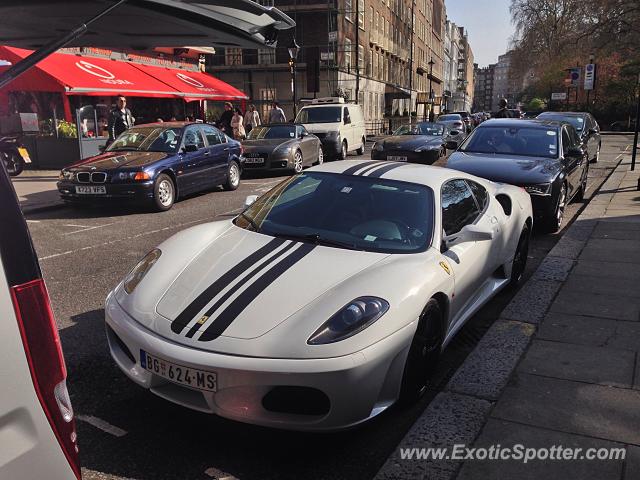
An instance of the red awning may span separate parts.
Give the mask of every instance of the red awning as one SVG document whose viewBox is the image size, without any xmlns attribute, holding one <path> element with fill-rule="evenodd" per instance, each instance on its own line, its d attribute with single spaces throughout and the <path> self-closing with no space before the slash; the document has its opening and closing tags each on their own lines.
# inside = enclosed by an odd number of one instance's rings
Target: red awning
<svg viewBox="0 0 640 480">
<path fill-rule="evenodd" d="M 39 63 L 32 69 L 21 76 L 4 89 L 31 91 L 60 91 L 69 95 L 110 96 L 121 94 L 137 97 L 150 97 L 181 98 L 188 102 L 202 99 L 221 100 L 249 99 L 243 92 L 212 76 L 205 73 L 151 66 L 114 60 L 60 53 L 54 53 Z M 31 51 L 12 47 L 0 46 L 0 58 L 16 63 L 30 54 Z"/>
<path fill-rule="evenodd" d="M 228 100 L 230 101 L 250 98 L 245 93 L 226 83 L 206 73 L 135 64 L 135 67 L 150 75 L 168 85 L 181 94 L 187 102 L 192 101 L 205 99 L 218 100 Z"/>
</svg>

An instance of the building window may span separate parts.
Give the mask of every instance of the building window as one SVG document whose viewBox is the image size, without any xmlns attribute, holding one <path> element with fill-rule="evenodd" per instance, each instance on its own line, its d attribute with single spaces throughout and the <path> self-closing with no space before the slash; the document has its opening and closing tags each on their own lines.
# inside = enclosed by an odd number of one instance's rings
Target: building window
<svg viewBox="0 0 640 480">
<path fill-rule="evenodd" d="M 358 27 L 364 30 L 365 26 L 365 4 L 364 0 L 357 0 L 358 2 Z"/>
<path fill-rule="evenodd" d="M 260 112 L 264 123 L 268 123 L 271 104 L 276 98 L 276 90 L 273 88 L 267 88 L 263 89 L 260 89 L 260 99 L 261 103 L 260 108 Z"/>
<path fill-rule="evenodd" d="M 275 64 L 275 49 L 269 48 L 264 49 L 258 49 L 258 64 Z"/>
<path fill-rule="evenodd" d="M 242 49 L 238 48 L 225 48 L 225 65 L 242 65 Z"/>
<path fill-rule="evenodd" d="M 347 38 L 345 38 L 344 57 L 344 66 L 348 71 L 351 69 L 352 63 L 352 49 L 351 40 Z"/>
<path fill-rule="evenodd" d="M 345 19 L 351 22 L 353 21 L 352 16 L 352 11 L 353 7 L 352 0 L 345 0 L 345 10 L 344 15 Z"/>
<path fill-rule="evenodd" d="M 373 75 L 372 68 L 373 70 L 373 51 L 369 50 L 365 73 L 368 77 Z"/>
<path fill-rule="evenodd" d="M 364 70 L 364 48 L 362 45 L 358 45 L 358 53 L 357 51 L 358 57 L 358 68 L 359 72 L 363 72 Z"/>
</svg>

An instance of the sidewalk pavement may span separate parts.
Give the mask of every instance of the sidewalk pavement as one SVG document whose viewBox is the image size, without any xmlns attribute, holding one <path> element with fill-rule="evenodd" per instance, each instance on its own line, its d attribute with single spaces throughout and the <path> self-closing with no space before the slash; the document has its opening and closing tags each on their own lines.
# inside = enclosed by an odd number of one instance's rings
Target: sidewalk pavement
<svg viewBox="0 0 640 480">
<path fill-rule="evenodd" d="M 590 203 L 546 258 L 529 282 L 521 289 L 441 393 L 434 400 L 401 443 L 400 447 L 449 447 L 462 443 L 469 448 L 497 446 L 510 448 L 517 444 L 535 448 L 561 446 L 583 448 L 626 448 L 626 460 L 533 460 L 526 464 L 513 460 L 401 460 L 398 450 L 387 461 L 375 479 L 542 479 L 573 478 L 607 480 L 640 479 L 640 193 L 635 189 L 640 171 L 630 172 L 630 155 L 626 155 Z"/>
<path fill-rule="evenodd" d="M 58 178 L 59 170 L 25 170 L 18 176 L 12 178 L 13 185 L 19 200 L 22 210 L 24 214 L 51 209 L 61 208 L 65 205 L 60 198 L 56 185 Z"/>
</svg>

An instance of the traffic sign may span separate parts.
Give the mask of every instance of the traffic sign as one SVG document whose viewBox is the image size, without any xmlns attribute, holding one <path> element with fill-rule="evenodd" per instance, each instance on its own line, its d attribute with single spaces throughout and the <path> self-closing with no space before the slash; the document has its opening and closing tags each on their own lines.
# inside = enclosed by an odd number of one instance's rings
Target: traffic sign
<svg viewBox="0 0 640 480">
<path fill-rule="evenodd" d="M 567 93 L 565 92 L 553 92 L 551 96 L 551 100 L 566 100 L 567 98 Z"/>
<path fill-rule="evenodd" d="M 569 75 L 570 85 L 574 87 L 578 87 L 580 83 L 582 70 L 581 67 L 575 67 L 570 69 L 569 70 Z"/>
<path fill-rule="evenodd" d="M 595 64 L 589 64 L 585 67 L 584 90 L 593 90 L 595 82 L 595 73 L 596 71 Z"/>
</svg>

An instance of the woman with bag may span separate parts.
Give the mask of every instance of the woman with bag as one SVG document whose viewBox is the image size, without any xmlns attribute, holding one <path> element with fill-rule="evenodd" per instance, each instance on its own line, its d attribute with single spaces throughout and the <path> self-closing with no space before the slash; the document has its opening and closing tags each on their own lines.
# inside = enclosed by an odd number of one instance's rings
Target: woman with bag
<svg viewBox="0 0 640 480">
<path fill-rule="evenodd" d="M 231 121 L 231 125 L 233 132 L 234 139 L 238 140 L 242 140 L 246 137 L 245 130 L 243 124 L 243 117 L 242 113 L 239 108 L 236 108 L 233 116 Z"/>
<path fill-rule="evenodd" d="M 245 114 L 244 120 L 244 124 L 247 135 L 250 133 L 252 129 L 262 124 L 261 123 L 260 117 L 256 109 L 255 105 L 250 104 L 248 110 Z"/>
</svg>

